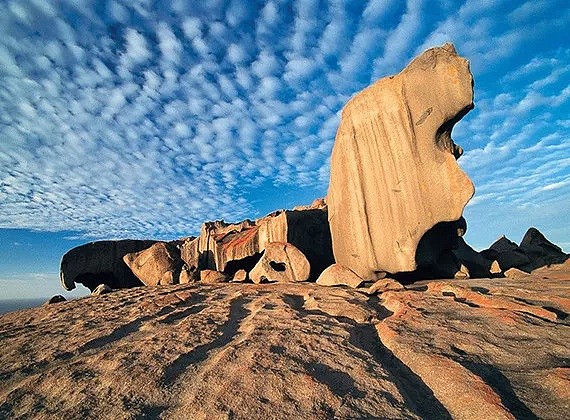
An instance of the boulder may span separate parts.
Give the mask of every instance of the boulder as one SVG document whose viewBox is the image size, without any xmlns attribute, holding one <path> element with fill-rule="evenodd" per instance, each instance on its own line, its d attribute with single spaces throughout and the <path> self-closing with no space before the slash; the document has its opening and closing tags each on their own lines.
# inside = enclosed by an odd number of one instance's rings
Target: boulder
<svg viewBox="0 0 570 420">
<path fill-rule="evenodd" d="M 111 287 L 110 287 L 106 284 L 101 284 L 97 286 L 91 293 L 92 296 L 97 296 L 109 293 L 113 291 Z"/>
<path fill-rule="evenodd" d="M 194 269 L 190 269 L 185 264 L 181 270 L 179 278 L 179 284 L 184 284 L 191 283 L 197 281 L 198 276 L 198 272 Z"/>
<path fill-rule="evenodd" d="M 60 266 L 60 280 L 64 289 L 71 290 L 75 288 L 75 283 L 81 283 L 92 291 L 101 283 L 105 283 L 115 289 L 139 286 L 144 285 L 123 261 L 123 257 L 127 254 L 144 250 L 153 245 L 157 241 L 143 240 L 119 240 L 117 241 L 96 241 L 76 247 L 67 252 L 62 258 Z"/>
<path fill-rule="evenodd" d="M 183 264 L 184 264 L 180 256 L 180 250 L 173 244 L 162 242 L 157 242 L 148 248 L 139 252 L 126 254 L 123 258 L 125 263 L 144 285 L 151 286 L 173 284 L 178 281 Z"/>
<path fill-rule="evenodd" d="M 200 271 L 200 281 L 203 283 L 209 284 L 222 283 L 229 281 L 228 280 L 227 276 L 223 273 L 218 271 L 206 269 L 207 270 L 204 270 Z"/>
<path fill-rule="evenodd" d="M 348 286 L 354 288 L 358 288 L 364 280 L 361 278 L 351 270 L 341 265 L 335 263 L 324 270 L 316 281 L 316 283 L 322 286 L 338 286 L 336 285 Z"/>
<path fill-rule="evenodd" d="M 271 242 L 280 242 L 289 243 L 300 249 L 310 262 L 312 269 L 311 278 L 316 279 L 323 269 L 333 263 L 332 246 L 327 215 L 327 208 L 324 199 L 319 199 L 309 206 L 298 207 L 294 210 L 283 210 L 277 211 L 255 221 L 247 220 L 233 224 L 228 224 L 222 221 L 208 222 L 203 224 L 198 238 L 186 240 L 181 247 L 181 257 L 188 266 L 194 266 L 200 269 L 209 269 L 223 272 L 231 277 L 240 269 L 251 271 L 260 258 L 267 244 Z"/>
<path fill-rule="evenodd" d="M 54 295 L 54 296 L 44 303 L 44 305 L 48 305 L 56 303 L 58 303 L 66 301 L 66 299 L 64 296 L 60 295 Z"/>
<path fill-rule="evenodd" d="M 255 283 L 260 283 L 264 281 L 291 282 L 300 282 L 308 280 L 310 275 L 310 266 L 309 262 L 303 253 L 292 244 L 280 242 L 273 242 L 266 244 L 264 254 L 249 274 L 250 279 Z"/>
<path fill-rule="evenodd" d="M 247 281 L 248 277 L 248 273 L 245 270 L 241 269 L 237 271 L 236 272 L 233 277 L 232 281 L 235 282 L 243 282 Z"/>
<path fill-rule="evenodd" d="M 330 182 L 327 203 L 335 260 L 353 271 L 364 279 L 374 278 L 377 271 L 394 273 L 415 271 L 419 263 L 427 260 L 418 251 L 418 245 L 426 233 L 440 222 L 459 223 L 465 206 L 474 193 L 473 184 L 455 162 L 463 150 L 452 141 L 450 134 L 454 124 L 473 108 L 473 81 L 468 61 L 458 56 L 453 45 L 447 44 L 442 47 L 429 49 L 411 62 L 401 73 L 378 81 L 352 98 L 343 110 L 332 153 Z M 438 256 L 443 250 L 438 247 L 451 241 L 465 230 L 459 225 L 446 232 L 453 238 L 424 248 Z"/>
<path fill-rule="evenodd" d="M 518 245 L 514 242 L 508 239 L 506 236 L 503 235 L 492 244 L 489 249 L 493 250 L 499 253 L 513 251 L 517 249 Z"/>
<path fill-rule="evenodd" d="M 505 277 L 513 279 L 521 279 L 529 276 L 529 273 L 526 272 L 516 268 L 510 268 L 504 272 Z"/>
</svg>

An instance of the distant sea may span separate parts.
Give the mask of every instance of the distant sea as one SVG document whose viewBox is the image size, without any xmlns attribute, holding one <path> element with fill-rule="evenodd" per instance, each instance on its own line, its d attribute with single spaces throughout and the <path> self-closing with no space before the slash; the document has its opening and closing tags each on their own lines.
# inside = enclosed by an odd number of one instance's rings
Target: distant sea
<svg viewBox="0 0 570 420">
<path fill-rule="evenodd" d="M 0 314 L 2 314 L 13 311 L 35 307 L 40 306 L 50 298 L 48 297 L 44 298 L 26 299 L 10 299 L 6 300 L 0 299 Z"/>
</svg>

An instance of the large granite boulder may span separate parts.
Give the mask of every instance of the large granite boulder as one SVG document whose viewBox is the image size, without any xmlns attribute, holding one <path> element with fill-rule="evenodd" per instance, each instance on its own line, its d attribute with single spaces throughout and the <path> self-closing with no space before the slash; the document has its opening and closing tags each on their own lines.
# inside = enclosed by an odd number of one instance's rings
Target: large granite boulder
<svg viewBox="0 0 570 420">
<path fill-rule="evenodd" d="M 71 290 L 75 288 L 75 283 L 81 283 L 92 291 L 100 284 L 104 283 L 115 289 L 142 286 L 143 284 L 132 272 L 124 262 L 123 257 L 127 254 L 141 251 L 153 245 L 157 241 L 145 240 L 120 240 L 116 241 L 98 241 L 85 244 L 72 249 L 63 255 L 60 266 L 60 280 L 64 289 Z"/>
<path fill-rule="evenodd" d="M 232 278 L 238 270 L 251 271 L 260 258 L 268 243 L 275 242 L 290 243 L 300 250 L 310 262 L 311 268 L 310 278 L 316 279 L 323 270 L 334 262 L 330 232 L 327 216 L 327 209 L 324 199 L 316 200 L 312 205 L 299 207 L 294 210 L 285 210 L 277 211 L 255 221 L 247 220 L 233 224 L 228 224 L 222 221 L 207 222 L 202 225 L 199 237 L 185 241 L 181 246 L 181 256 L 188 267 L 195 267 L 200 270 L 207 269 L 223 272 Z"/>
<path fill-rule="evenodd" d="M 178 283 L 182 268 L 184 264 L 180 256 L 180 251 L 174 243 L 158 242 L 143 251 L 126 254 L 122 259 L 125 263 L 137 277 L 143 283 L 148 286 L 152 286 Z"/>
<path fill-rule="evenodd" d="M 455 162 L 463 150 L 452 141 L 450 134 L 454 124 L 473 108 L 473 81 L 467 60 L 457 55 L 453 45 L 447 44 L 442 47 L 429 49 L 411 62 L 401 73 L 378 81 L 352 98 L 343 110 L 331 158 L 331 174 L 327 203 L 335 260 L 365 279 L 375 278 L 377 271 L 393 273 L 414 271 L 418 266 L 417 259 L 425 262 L 426 258 L 418 254 L 418 244 L 427 232 L 439 223 L 459 221 L 465 206 L 474 193 L 473 184 Z M 434 255 L 441 255 L 437 243 L 426 247 Z M 456 237 L 459 227 L 449 231 Z"/>
</svg>

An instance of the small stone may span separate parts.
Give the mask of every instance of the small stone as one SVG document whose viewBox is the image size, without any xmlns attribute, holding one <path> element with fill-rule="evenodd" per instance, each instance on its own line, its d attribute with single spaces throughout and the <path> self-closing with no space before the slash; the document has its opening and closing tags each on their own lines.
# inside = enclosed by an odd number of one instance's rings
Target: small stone
<svg viewBox="0 0 570 420">
<path fill-rule="evenodd" d="M 107 284 L 100 284 L 95 288 L 91 294 L 92 296 L 96 296 L 109 293 L 113 291 Z"/>
<path fill-rule="evenodd" d="M 232 281 L 235 282 L 244 282 L 247 280 L 248 276 L 247 272 L 245 270 L 241 269 L 237 271 L 236 272 L 233 277 Z"/>
<path fill-rule="evenodd" d="M 63 302 L 67 300 L 66 299 L 64 296 L 60 295 L 56 295 L 52 297 L 49 300 L 44 303 L 44 305 L 46 305 Z"/>
<path fill-rule="evenodd" d="M 203 283 L 209 284 L 222 283 L 227 281 L 227 278 L 225 274 L 221 272 L 213 270 L 206 270 L 208 269 L 200 271 L 200 281 Z"/>
<path fill-rule="evenodd" d="M 529 274 L 519 269 L 515 268 L 510 268 L 504 272 L 505 277 L 507 277 L 513 279 L 519 279 L 527 277 Z"/>
<path fill-rule="evenodd" d="M 454 278 L 457 279 L 466 279 L 470 278 L 469 269 L 464 265 L 462 263 L 458 271 L 455 273 Z"/>
<path fill-rule="evenodd" d="M 497 260 L 493 260 L 492 264 L 491 262 L 490 270 L 489 270 L 491 274 L 500 274 L 502 271 L 501 267 Z"/>
<path fill-rule="evenodd" d="M 348 286 L 354 288 L 358 288 L 362 284 L 363 280 L 356 273 L 340 264 L 333 264 L 325 269 L 321 274 L 317 280 L 316 283 L 322 286 Z"/>
</svg>

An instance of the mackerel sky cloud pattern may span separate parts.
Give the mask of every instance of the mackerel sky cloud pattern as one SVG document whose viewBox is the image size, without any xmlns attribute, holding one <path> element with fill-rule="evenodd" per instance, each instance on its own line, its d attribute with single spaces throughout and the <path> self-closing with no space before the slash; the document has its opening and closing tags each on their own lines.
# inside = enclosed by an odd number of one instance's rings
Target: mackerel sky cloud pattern
<svg viewBox="0 0 570 420">
<path fill-rule="evenodd" d="M 570 13 L 565 1 L 447 1 L 321 0 L 277 1 L 210 0 L 206 2 L 137 0 L 81 1 L 12 1 L 0 2 L 0 227 L 56 231 L 75 230 L 91 238 L 142 237 L 174 238 L 197 232 L 202 221 L 222 218 L 229 221 L 258 216 L 277 208 L 305 203 L 326 194 L 330 154 L 342 106 L 355 93 L 380 77 L 397 72 L 422 50 L 451 40 L 460 54 L 470 59 L 475 79 L 476 108 L 454 129 L 454 139 L 467 151 L 460 162 L 478 189 L 466 212 L 472 243 L 481 248 L 505 232 L 517 240 L 531 223 L 539 226 L 553 241 L 569 247 L 570 228 L 558 221 L 567 219 L 570 190 L 569 113 L 570 49 L 565 39 Z"/>
</svg>

